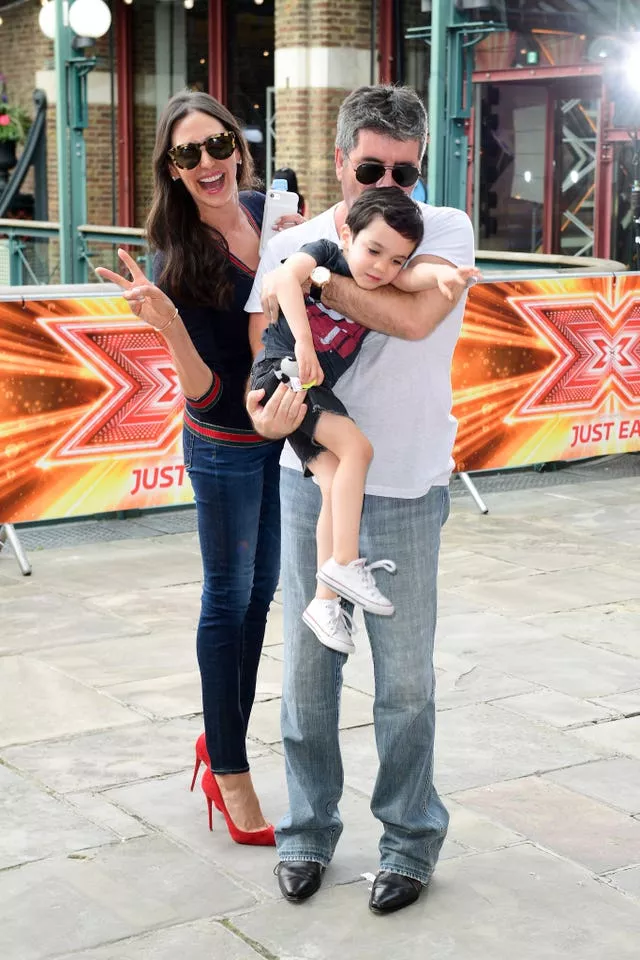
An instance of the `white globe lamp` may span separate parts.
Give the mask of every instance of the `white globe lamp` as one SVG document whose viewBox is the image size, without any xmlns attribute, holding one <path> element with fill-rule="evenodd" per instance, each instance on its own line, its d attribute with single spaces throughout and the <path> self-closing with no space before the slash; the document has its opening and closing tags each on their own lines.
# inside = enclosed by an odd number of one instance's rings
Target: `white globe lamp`
<svg viewBox="0 0 640 960">
<path fill-rule="evenodd" d="M 41 31 L 48 39 L 54 40 L 56 31 L 56 13 L 54 0 L 48 0 L 41 8 L 39 13 L 38 20 Z M 63 20 L 65 27 L 69 22 L 68 1 L 63 3 Z"/>
<path fill-rule="evenodd" d="M 74 0 L 69 9 L 69 24 L 71 28 L 78 36 L 98 39 L 107 33 L 111 25 L 111 12 L 104 0 Z"/>
</svg>

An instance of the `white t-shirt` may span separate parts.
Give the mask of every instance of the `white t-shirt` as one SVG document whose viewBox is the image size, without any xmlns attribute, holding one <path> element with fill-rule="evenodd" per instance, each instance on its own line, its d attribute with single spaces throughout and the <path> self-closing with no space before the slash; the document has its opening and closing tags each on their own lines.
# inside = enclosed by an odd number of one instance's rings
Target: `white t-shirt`
<svg viewBox="0 0 640 960">
<path fill-rule="evenodd" d="M 466 293 L 433 333 L 419 341 L 408 341 L 371 331 L 364 340 L 358 358 L 336 384 L 334 391 L 373 446 L 374 455 L 367 477 L 366 494 L 411 499 L 423 496 L 431 486 L 447 484 L 453 465 L 451 455 L 458 421 L 451 415 L 452 399 L 450 373 L 452 356 L 461 327 L 466 299 Z M 436 255 L 458 266 L 472 265 L 474 261 L 474 242 L 472 226 L 468 216 L 458 209 L 420 205 L 425 224 L 424 238 L 414 255 Z M 250 296 L 245 307 L 249 313 L 262 313 L 260 297 L 263 276 L 306 243 L 321 237 L 339 243 L 333 207 L 312 220 L 283 231 L 271 240 L 263 254 Z M 282 466 L 300 470 L 302 465 L 286 443 L 281 460 Z"/>
</svg>

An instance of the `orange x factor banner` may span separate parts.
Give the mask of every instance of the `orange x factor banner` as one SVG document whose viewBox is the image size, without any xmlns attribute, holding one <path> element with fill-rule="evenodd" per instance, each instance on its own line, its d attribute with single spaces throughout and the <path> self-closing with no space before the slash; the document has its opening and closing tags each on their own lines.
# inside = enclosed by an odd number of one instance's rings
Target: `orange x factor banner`
<svg viewBox="0 0 640 960">
<path fill-rule="evenodd" d="M 453 367 L 454 413 L 459 420 L 455 457 L 457 471 L 476 471 L 592 457 L 640 450 L 640 275 L 626 273 L 603 276 L 586 275 L 478 284 L 470 292 L 462 334 L 455 353 Z"/>
<path fill-rule="evenodd" d="M 183 466 L 181 435 L 183 400 L 173 366 L 162 336 L 132 315 L 125 301 L 118 297 L 92 296 L 84 298 L 0 302 L 0 522 L 34 521 L 193 502 L 192 491 Z"/>
<path fill-rule="evenodd" d="M 123 299 L 96 291 L 69 299 L 55 298 L 51 298 L 0 303 L 0 522 L 22 522 L 191 503 L 193 495 L 182 463 L 181 432 L 183 399 L 163 338 L 132 315 Z M 455 455 L 457 470 L 477 471 L 640 450 L 640 276 L 634 274 L 585 275 L 483 283 L 471 289 L 463 329 L 453 362 L 454 412 L 460 422 Z"/>
</svg>

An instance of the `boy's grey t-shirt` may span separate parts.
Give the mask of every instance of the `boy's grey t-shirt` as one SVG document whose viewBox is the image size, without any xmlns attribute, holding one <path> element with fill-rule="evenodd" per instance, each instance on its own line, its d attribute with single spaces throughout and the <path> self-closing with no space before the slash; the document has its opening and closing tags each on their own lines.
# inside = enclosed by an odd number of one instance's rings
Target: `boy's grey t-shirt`
<svg viewBox="0 0 640 960">
<path fill-rule="evenodd" d="M 374 456 L 367 476 L 366 493 L 370 495 L 410 499 L 424 496 L 432 485 L 447 484 L 453 464 L 451 455 L 458 422 L 452 415 L 451 361 L 461 327 L 466 299 L 466 293 L 433 332 L 421 340 L 403 340 L 372 331 L 364 340 L 356 360 L 334 387 L 334 391 L 374 448 Z M 424 237 L 413 257 L 428 255 L 459 266 L 474 265 L 474 240 L 472 224 L 465 212 L 454 208 L 434 207 L 419 203 L 424 221 Z M 311 220 L 281 232 L 269 243 L 261 260 L 252 291 L 245 308 L 249 313 L 262 313 L 260 294 L 263 276 L 307 242 L 323 238 L 338 242 L 334 206 Z M 281 460 L 282 467 L 300 470 L 300 464 L 289 445 L 285 444 Z M 323 308 L 336 318 L 341 315 Z"/>
<path fill-rule="evenodd" d="M 340 316 L 335 317 L 309 298 L 304 299 L 315 351 L 325 376 L 323 385 L 331 388 L 354 362 L 363 340 L 369 331 L 362 325 Z M 277 320 L 267 326 L 262 337 L 265 359 L 278 359 L 294 355 L 295 338 L 284 315 L 281 310 Z M 303 245 L 298 252 L 305 253 L 313 257 L 317 266 L 325 266 L 333 273 L 349 277 L 351 273 L 343 253 L 335 242 L 324 239 L 320 239 Z"/>
</svg>

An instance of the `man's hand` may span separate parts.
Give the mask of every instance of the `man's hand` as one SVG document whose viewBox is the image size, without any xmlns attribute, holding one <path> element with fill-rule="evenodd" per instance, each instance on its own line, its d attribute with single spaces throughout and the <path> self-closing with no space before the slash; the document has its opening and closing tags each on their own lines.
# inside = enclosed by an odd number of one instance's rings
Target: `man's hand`
<svg viewBox="0 0 640 960">
<path fill-rule="evenodd" d="M 324 381 L 324 374 L 319 362 L 312 340 L 297 340 L 295 346 L 295 354 L 298 364 L 299 378 L 303 386 L 308 384 L 319 385 Z"/>
<path fill-rule="evenodd" d="M 281 384 L 266 404 L 262 406 L 261 401 L 264 396 L 265 390 L 255 390 L 248 393 L 246 399 L 246 408 L 256 431 L 267 439 L 276 440 L 287 436 L 299 427 L 306 413 L 305 398 L 305 391 L 295 392 L 285 384 Z"/>
</svg>

